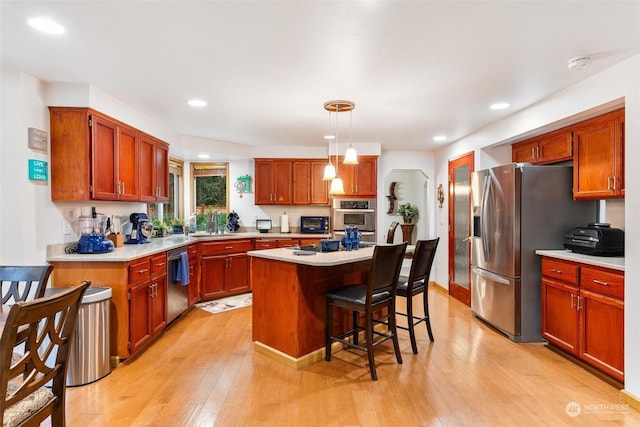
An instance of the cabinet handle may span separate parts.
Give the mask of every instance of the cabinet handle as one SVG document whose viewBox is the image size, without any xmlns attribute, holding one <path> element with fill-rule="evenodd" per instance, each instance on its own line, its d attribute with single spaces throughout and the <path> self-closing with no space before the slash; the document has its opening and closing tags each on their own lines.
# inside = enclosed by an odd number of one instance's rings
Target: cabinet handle
<svg viewBox="0 0 640 427">
<path fill-rule="evenodd" d="M 158 267 L 161 267 L 167 264 L 165 263 L 167 262 L 159 262 L 161 263 L 156 263 L 157 268 Z"/>
<path fill-rule="evenodd" d="M 120 194 L 125 194 L 125 183 L 123 182 L 119 183 L 121 184 Z"/>
<path fill-rule="evenodd" d="M 612 190 L 611 183 L 611 177 L 608 176 L 607 179 L 607 190 L 610 191 Z"/>
<path fill-rule="evenodd" d="M 560 270 L 554 269 L 550 269 L 550 272 L 557 274 L 562 274 L 562 271 Z"/>
<path fill-rule="evenodd" d="M 613 176 L 613 189 L 614 191 L 618 189 L 617 186 L 617 176 Z"/>
<path fill-rule="evenodd" d="M 118 182 L 116 184 L 116 194 L 118 195 L 122 194 L 121 191 L 121 184 L 122 183 Z"/>
<path fill-rule="evenodd" d="M 225 249 L 233 249 L 233 246 L 225 246 Z"/>
<path fill-rule="evenodd" d="M 581 302 L 582 298 L 583 297 L 577 296 L 577 310 L 580 311 L 581 309 Z"/>
<path fill-rule="evenodd" d="M 575 295 L 573 294 L 571 294 L 571 298 L 570 307 L 571 308 L 573 309 L 575 306 L 574 301 Z"/>
<path fill-rule="evenodd" d="M 536 148 L 536 159 L 539 159 L 540 158 L 539 147 L 538 145 Z"/>
<path fill-rule="evenodd" d="M 594 279 L 593 282 L 595 284 L 601 285 L 604 286 L 609 286 L 608 282 L 606 282 Z"/>
<path fill-rule="evenodd" d="M 535 153 L 534 149 L 535 151 L 534 147 L 531 147 L 531 159 L 534 160 L 535 160 Z"/>
<path fill-rule="evenodd" d="M 149 270 L 147 269 L 142 269 L 137 271 L 138 273 L 139 274 L 143 274 L 147 272 Z"/>
</svg>

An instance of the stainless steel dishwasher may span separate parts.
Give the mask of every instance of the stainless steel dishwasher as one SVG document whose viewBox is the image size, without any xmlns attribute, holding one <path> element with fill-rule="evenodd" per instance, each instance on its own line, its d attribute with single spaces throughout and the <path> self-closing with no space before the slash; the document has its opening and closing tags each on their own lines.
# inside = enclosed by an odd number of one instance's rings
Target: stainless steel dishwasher
<svg viewBox="0 0 640 427">
<path fill-rule="evenodd" d="M 189 273 L 190 271 L 187 247 L 181 247 L 167 252 L 167 323 L 170 323 L 187 310 L 189 305 L 188 301 L 189 291 Z"/>
</svg>

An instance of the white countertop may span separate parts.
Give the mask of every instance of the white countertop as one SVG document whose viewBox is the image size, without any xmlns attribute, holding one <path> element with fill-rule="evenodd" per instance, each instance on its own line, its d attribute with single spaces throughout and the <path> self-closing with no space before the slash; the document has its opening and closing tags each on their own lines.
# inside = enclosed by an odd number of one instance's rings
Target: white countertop
<svg viewBox="0 0 640 427">
<path fill-rule="evenodd" d="M 592 265 L 607 268 L 623 271 L 625 270 L 624 257 L 616 257 L 596 256 L 586 255 L 575 253 L 565 249 L 559 250 L 536 250 L 536 254 L 543 256 Z"/>
<path fill-rule="evenodd" d="M 295 255 L 296 250 L 289 248 L 279 248 L 251 251 L 247 253 L 250 256 L 305 265 L 324 267 L 329 267 L 344 264 L 368 260 L 373 257 L 374 246 L 372 246 L 350 251 L 343 250 L 331 252 L 315 252 L 314 255 Z M 415 245 L 407 245 L 406 253 L 412 253 L 415 249 Z"/>
<path fill-rule="evenodd" d="M 174 249 L 194 243 L 221 240 L 248 239 L 275 239 L 298 238 L 328 238 L 328 235 L 292 233 L 267 233 L 253 232 L 229 233 L 217 235 L 202 232 L 188 235 L 176 235 L 160 238 L 153 238 L 144 244 L 125 244 L 121 247 L 115 248 L 112 252 L 95 254 L 65 254 L 65 247 L 73 243 L 50 245 L 47 248 L 47 262 L 126 262 Z"/>
</svg>

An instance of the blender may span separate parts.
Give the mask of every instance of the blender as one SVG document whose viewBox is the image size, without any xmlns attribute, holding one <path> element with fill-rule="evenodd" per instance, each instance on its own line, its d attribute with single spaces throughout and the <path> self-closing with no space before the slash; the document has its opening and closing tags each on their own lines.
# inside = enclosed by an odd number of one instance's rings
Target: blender
<svg viewBox="0 0 640 427">
<path fill-rule="evenodd" d="M 95 208 L 93 206 L 91 216 L 80 216 L 79 219 L 81 230 L 81 236 L 77 244 L 77 252 L 82 254 L 101 253 L 110 252 L 114 250 L 113 242 L 106 237 L 107 218 L 105 215 L 96 213 Z"/>
</svg>

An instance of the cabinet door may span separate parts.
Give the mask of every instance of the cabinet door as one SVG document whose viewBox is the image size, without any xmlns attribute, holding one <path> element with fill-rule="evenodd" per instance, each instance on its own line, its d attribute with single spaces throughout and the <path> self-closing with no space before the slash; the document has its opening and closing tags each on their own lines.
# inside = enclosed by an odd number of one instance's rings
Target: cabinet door
<svg viewBox="0 0 640 427">
<path fill-rule="evenodd" d="M 141 136 L 139 140 L 139 154 L 138 158 L 139 180 L 139 201 L 144 202 L 153 202 L 156 198 L 156 193 L 155 160 L 154 141 L 146 136 Z"/>
<path fill-rule="evenodd" d="M 117 136 L 118 130 L 116 124 L 97 116 L 93 115 L 90 118 L 92 149 L 92 198 L 100 200 L 117 200 L 116 154 Z"/>
<path fill-rule="evenodd" d="M 363 157 L 355 167 L 356 179 L 356 183 L 355 194 L 359 196 L 376 197 L 377 193 L 377 158 L 371 158 Z"/>
<path fill-rule="evenodd" d="M 325 161 L 310 161 L 310 181 L 309 185 L 310 189 L 310 204 L 327 206 L 329 203 L 329 197 L 328 193 L 330 181 L 323 180 L 324 172 L 327 162 Z"/>
<path fill-rule="evenodd" d="M 582 338 L 580 349 L 580 356 L 583 360 L 622 382 L 624 378 L 624 304 L 621 300 L 601 295 L 590 291 L 582 290 L 580 305 L 580 327 Z"/>
<path fill-rule="evenodd" d="M 116 162 L 117 171 L 117 200 L 138 201 L 138 147 L 137 143 L 138 137 L 138 133 L 133 129 L 121 126 L 118 126 L 117 163 Z"/>
<path fill-rule="evenodd" d="M 287 160 L 276 160 L 274 163 L 274 182 L 275 204 L 284 204 L 288 205 L 292 203 L 292 162 Z"/>
<path fill-rule="evenodd" d="M 311 182 L 311 165 L 309 161 L 292 161 L 292 168 L 293 183 L 292 188 L 292 204 L 298 204 L 307 205 L 311 203 L 311 196 L 310 192 Z"/>
<path fill-rule="evenodd" d="M 274 188 L 273 184 L 274 168 L 273 161 L 269 160 L 255 160 L 255 203 L 258 205 L 266 205 L 274 203 Z"/>
<path fill-rule="evenodd" d="M 542 296 L 541 300 L 542 308 L 542 334 L 549 342 L 570 353 L 577 355 L 578 351 L 579 314 L 577 310 L 578 296 L 578 288 L 566 285 L 559 282 L 548 280 L 543 277 L 541 282 L 542 288 Z"/>
<path fill-rule="evenodd" d="M 167 319 L 166 315 L 167 313 L 166 301 L 167 297 L 167 286 L 166 275 L 153 281 L 151 285 L 150 310 L 150 328 L 152 336 L 154 336 L 166 327 Z"/>
<path fill-rule="evenodd" d="M 250 290 L 249 275 L 249 257 L 245 253 L 241 254 L 228 255 L 228 265 L 226 289 L 227 294 L 232 294 L 244 292 Z"/>
<path fill-rule="evenodd" d="M 154 165 L 155 169 L 156 197 L 156 202 L 161 203 L 169 202 L 169 168 L 168 149 L 168 145 L 156 140 L 154 147 L 154 156 L 155 160 Z"/>
<path fill-rule="evenodd" d="M 619 118 L 612 113 L 586 122 L 579 126 L 574 132 L 574 173 L 573 192 L 575 199 L 600 199 L 620 197 L 624 195 L 619 190 L 620 185 L 624 186 L 622 179 L 617 173 L 617 156 L 622 150 L 620 146 L 622 136 L 618 124 Z M 618 169 L 623 169 L 622 163 Z"/>
<path fill-rule="evenodd" d="M 518 163 L 527 163 L 536 164 L 538 161 L 538 138 L 531 140 L 523 141 L 512 145 L 512 161 Z"/>
<path fill-rule="evenodd" d="M 201 281 L 200 285 L 202 298 L 209 298 L 219 296 L 223 296 L 225 293 L 225 279 L 227 264 L 227 258 L 226 254 L 221 256 L 205 257 L 202 258 L 201 269 Z"/>
<path fill-rule="evenodd" d="M 150 314 L 150 306 L 149 301 L 151 293 L 151 288 L 147 282 L 143 284 L 134 286 L 129 288 L 129 333 L 130 353 L 133 353 L 150 339 L 152 335 L 149 322 Z"/>
<path fill-rule="evenodd" d="M 547 164 L 573 159 L 572 140 L 572 133 L 570 129 L 563 129 L 542 136 L 539 141 L 538 146 L 538 162 L 541 164 Z"/>
</svg>

